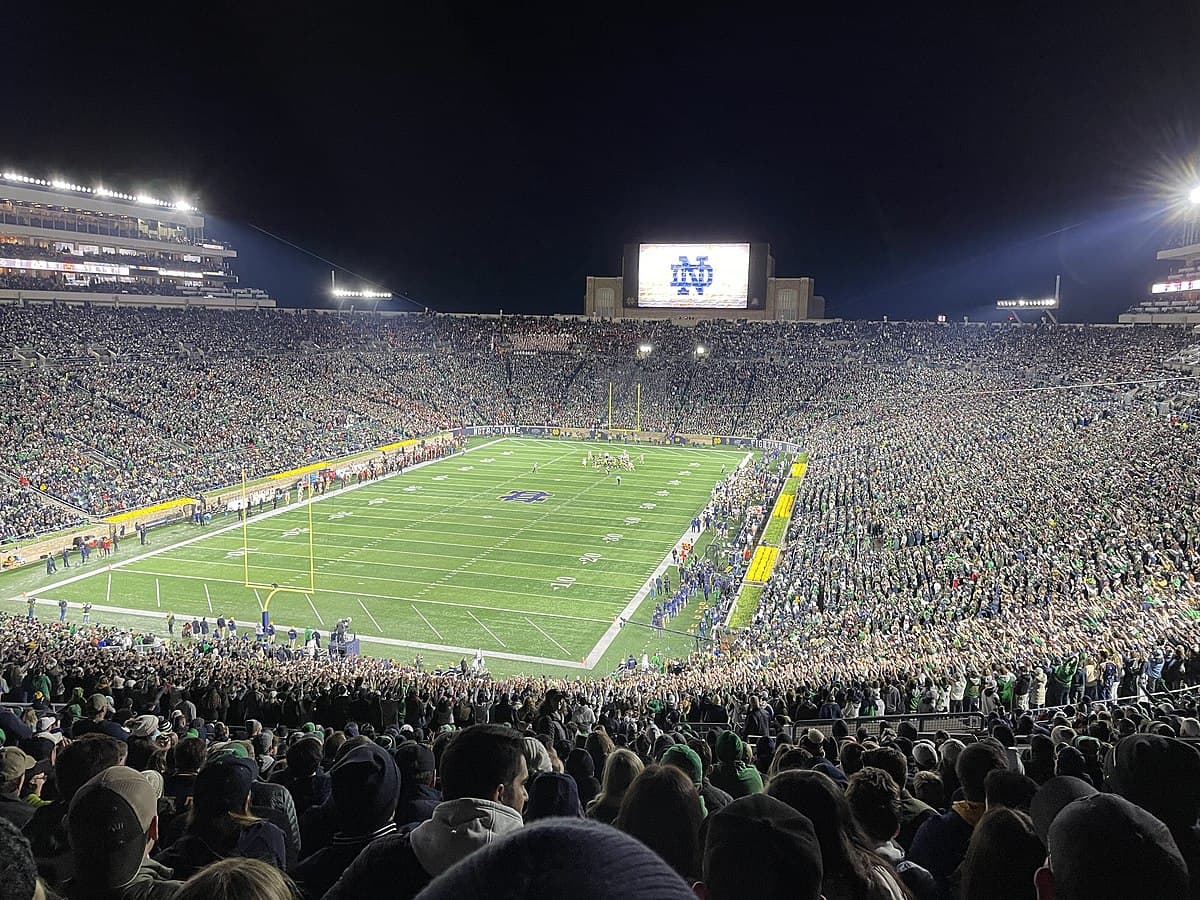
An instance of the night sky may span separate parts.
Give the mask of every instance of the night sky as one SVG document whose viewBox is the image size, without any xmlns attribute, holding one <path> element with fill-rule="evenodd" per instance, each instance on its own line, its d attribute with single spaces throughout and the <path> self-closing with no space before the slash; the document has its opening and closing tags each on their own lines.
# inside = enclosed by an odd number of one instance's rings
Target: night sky
<svg viewBox="0 0 1200 900">
<path fill-rule="evenodd" d="M 622 244 L 633 241 L 734 239 L 770 242 L 780 275 L 812 275 L 832 314 L 847 317 L 977 315 L 998 296 L 1045 295 L 1062 272 L 1065 319 L 1111 321 L 1166 270 L 1153 253 L 1170 235 L 1180 193 L 1195 185 L 1200 145 L 1200 3 L 1155 1 L 974 6 L 836 4 L 837 11 L 784 15 L 757 5 L 588 4 L 573 6 L 393 4 L 369 14 L 352 4 L 324 4 L 317 15 L 301 5 L 241 4 L 263 12 L 219 7 L 76 7 L 27 3 L 6 44 L 0 167 L 193 197 L 210 218 L 210 232 L 243 250 L 242 279 L 296 305 L 327 304 L 328 266 L 261 235 L 255 225 L 434 308 L 448 311 L 581 312 L 585 275 L 619 274 Z"/>
</svg>

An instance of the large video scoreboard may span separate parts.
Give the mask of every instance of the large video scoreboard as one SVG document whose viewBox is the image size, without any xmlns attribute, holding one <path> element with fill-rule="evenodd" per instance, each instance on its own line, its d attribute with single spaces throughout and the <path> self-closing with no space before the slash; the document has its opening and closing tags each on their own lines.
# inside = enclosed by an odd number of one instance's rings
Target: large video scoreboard
<svg viewBox="0 0 1200 900">
<path fill-rule="evenodd" d="M 745 242 L 741 243 L 647 243 L 626 245 L 624 262 L 625 307 L 692 309 L 763 309 L 765 304 L 768 270 L 768 245 Z"/>
</svg>

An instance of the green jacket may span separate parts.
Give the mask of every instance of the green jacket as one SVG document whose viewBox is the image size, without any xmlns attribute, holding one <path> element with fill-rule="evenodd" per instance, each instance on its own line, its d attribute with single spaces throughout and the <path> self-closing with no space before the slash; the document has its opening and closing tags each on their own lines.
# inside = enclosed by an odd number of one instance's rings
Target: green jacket
<svg viewBox="0 0 1200 900">
<path fill-rule="evenodd" d="M 763 792 L 764 787 L 761 775 L 756 768 L 740 761 L 720 762 L 714 765 L 709 782 L 729 794 L 735 799 L 752 794 Z"/>
</svg>

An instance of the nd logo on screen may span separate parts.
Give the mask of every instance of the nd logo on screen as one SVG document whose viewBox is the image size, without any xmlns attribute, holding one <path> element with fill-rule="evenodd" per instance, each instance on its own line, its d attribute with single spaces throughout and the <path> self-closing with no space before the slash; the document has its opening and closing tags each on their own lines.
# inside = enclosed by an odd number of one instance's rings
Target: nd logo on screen
<svg viewBox="0 0 1200 900">
<path fill-rule="evenodd" d="M 704 290 L 712 285 L 714 277 L 714 271 L 706 255 L 699 255 L 693 264 L 687 256 L 680 255 L 678 264 L 671 264 L 672 274 L 671 286 L 678 289 L 677 296 L 688 296 L 693 289 L 697 296 L 703 296 Z"/>
</svg>

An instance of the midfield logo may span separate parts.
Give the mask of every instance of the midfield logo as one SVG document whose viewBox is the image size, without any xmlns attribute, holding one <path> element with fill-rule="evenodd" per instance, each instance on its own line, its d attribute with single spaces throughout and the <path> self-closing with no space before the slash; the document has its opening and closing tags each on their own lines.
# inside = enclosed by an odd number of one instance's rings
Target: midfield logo
<svg viewBox="0 0 1200 900">
<path fill-rule="evenodd" d="M 504 501 L 530 503 L 534 503 L 543 502 L 551 496 L 550 492 L 531 490 L 514 490 L 498 498 Z"/>
<path fill-rule="evenodd" d="M 696 257 L 695 263 L 690 262 L 688 256 L 679 256 L 679 264 L 671 264 L 672 278 L 671 286 L 678 289 L 677 296 L 688 296 L 693 289 L 697 296 L 703 296 L 706 288 L 711 287 L 714 277 L 714 271 L 706 256 L 701 255 Z"/>
</svg>

